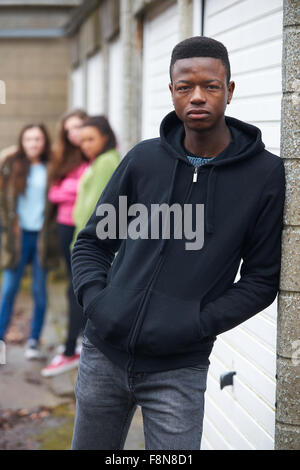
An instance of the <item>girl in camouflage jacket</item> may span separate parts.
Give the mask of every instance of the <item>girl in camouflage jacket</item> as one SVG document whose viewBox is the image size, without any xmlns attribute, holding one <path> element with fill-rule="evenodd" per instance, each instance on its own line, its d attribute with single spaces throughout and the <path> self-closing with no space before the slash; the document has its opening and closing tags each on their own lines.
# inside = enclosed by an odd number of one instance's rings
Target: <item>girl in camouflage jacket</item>
<svg viewBox="0 0 300 470">
<path fill-rule="evenodd" d="M 31 124 L 24 127 L 20 134 L 18 148 L 13 154 L 7 156 L 1 161 L 0 174 L 0 206 L 1 228 L 1 247 L 0 256 L 2 272 L 1 300 L 0 305 L 0 339 L 3 340 L 11 319 L 15 299 L 27 264 L 32 264 L 32 292 L 34 300 L 34 309 L 30 335 L 25 353 L 28 359 L 42 357 L 39 347 L 39 341 L 44 321 L 47 304 L 47 276 L 49 269 L 57 266 L 59 261 L 59 247 L 57 235 L 56 216 L 56 206 L 49 201 L 47 196 L 49 189 L 51 168 L 50 158 L 51 154 L 49 137 L 46 128 L 41 124 Z"/>
</svg>

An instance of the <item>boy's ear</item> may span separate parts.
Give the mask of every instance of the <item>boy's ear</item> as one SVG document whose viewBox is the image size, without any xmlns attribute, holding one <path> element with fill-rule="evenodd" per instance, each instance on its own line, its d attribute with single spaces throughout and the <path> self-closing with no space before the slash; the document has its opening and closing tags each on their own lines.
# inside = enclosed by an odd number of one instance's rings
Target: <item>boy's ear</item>
<svg viewBox="0 0 300 470">
<path fill-rule="evenodd" d="M 171 96 L 173 105 L 174 105 L 173 96 L 173 86 L 171 82 L 169 84 L 169 89 L 171 93 Z"/>
<path fill-rule="evenodd" d="M 229 89 L 227 104 L 230 104 L 233 94 L 235 87 L 235 83 L 234 81 L 230 81 L 228 87 L 228 91 Z"/>
</svg>

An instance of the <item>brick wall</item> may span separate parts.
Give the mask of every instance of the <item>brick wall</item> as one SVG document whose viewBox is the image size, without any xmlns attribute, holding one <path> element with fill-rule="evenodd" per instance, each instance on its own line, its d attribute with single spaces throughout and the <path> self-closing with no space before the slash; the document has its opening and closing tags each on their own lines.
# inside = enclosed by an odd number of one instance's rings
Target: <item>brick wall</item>
<svg viewBox="0 0 300 470">
<path fill-rule="evenodd" d="M 0 150 L 15 143 L 20 130 L 27 123 L 42 121 L 47 125 L 53 137 L 56 133 L 56 122 L 67 107 L 69 58 L 68 39 L 0 39 L 0 79 L 6 83 L 6 104 L 0 106 Z"/>
</svg>

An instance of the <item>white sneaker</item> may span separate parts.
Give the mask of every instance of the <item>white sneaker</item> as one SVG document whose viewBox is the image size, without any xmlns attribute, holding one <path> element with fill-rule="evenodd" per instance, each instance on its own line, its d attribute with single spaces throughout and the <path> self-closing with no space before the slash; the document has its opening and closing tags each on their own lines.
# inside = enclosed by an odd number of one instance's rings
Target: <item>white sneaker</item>
<svg viewBox="0 0 300 470">
<path fill-rule="evenodd" d="M 48 358 L 47 357 L 47 355 L 41 352 L 39 348 L 38 341 L 33 339 L 29 339 L 27 343 L 24 355 L 26 359 L 30 360 L 35 359 L 39 360 Z"/>
</svg>

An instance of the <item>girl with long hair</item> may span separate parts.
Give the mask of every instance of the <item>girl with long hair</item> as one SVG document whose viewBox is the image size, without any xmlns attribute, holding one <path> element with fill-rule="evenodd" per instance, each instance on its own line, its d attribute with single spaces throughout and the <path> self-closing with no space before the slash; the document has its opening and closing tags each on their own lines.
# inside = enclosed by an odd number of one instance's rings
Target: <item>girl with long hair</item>
<svg viewBox="0 0 300 470">
<path fill-rule="evenodd" d="M 75 229 L 73 239 L 71 245 L 71 250 L 75 242 L 79 231 L 84 228 L 94 209 L 101 194 L 114 171 L 120 162 L 120 155 L 117 149 L 117 143 L 115 135 L 106 117 L 102 115 L 89 118 L 82 126 L 81 133 L 81 149 L 88 160 L 92 163 L 81 179 L 78 190 L 78 193 L 73 212 L 73 217 L 75 224 Z"/>
<path fill-rule="evenodd" d="M 77 194 L 78 184 L 85 171 L 89 165 L 89 160 L 85 157 L 80 148 L 80 138 L 81 126 L 88 117 L 84 110 L 74 110 L 64 115 L 60 123 L 58 142 L 55 150 L 52 177 L 52 182 L 48 196 L 51 202 L 57 205 L 57 222 L 59 239 L 62 253 L 66 262 L 68 277 L 67 297 L 68 301 L 68 327 L 66 341 L 61 351 L 57 353 L 51 361 L 41 372 L 44 377 L 53 376 L 71 369 L 77 367 L 80 355 L 80 351 L 76 347 L 78 337 L 84 326 L 84 318 L 81 306 L 76 301 L 73 289 L 71 272 L 70 253 L 70 246 L 74 233 L 75 228 L 72 214 Z"/>
<path fill-rule="evenodd" d="M 1 234 L 1 256 L 2 278 L 0 312 L 0 339 L 3 340 L 11 319 L 15 299 L 27 264 L 32 264 L 32 293 L 34 301 L 33 315 L 30 334 L 24 356 L 29 359 L 39 359 L 44 357 L 39 348 L 39 341 L 44 322 L 47 304 L 47 276 L 49 268 L 58 266 L 59 254 L 59 248 L 56 236 L 55 208 L 47 199 L 51 169 L 50 163 L 51 151 L 49 136 L 44 124 L 29 124 L 23 128 L 20 134 L 17 150 L 12 154 L 7 156 L 1 161 L 0 176 L 0 207 L 2 227 Z"/>
</svg>

